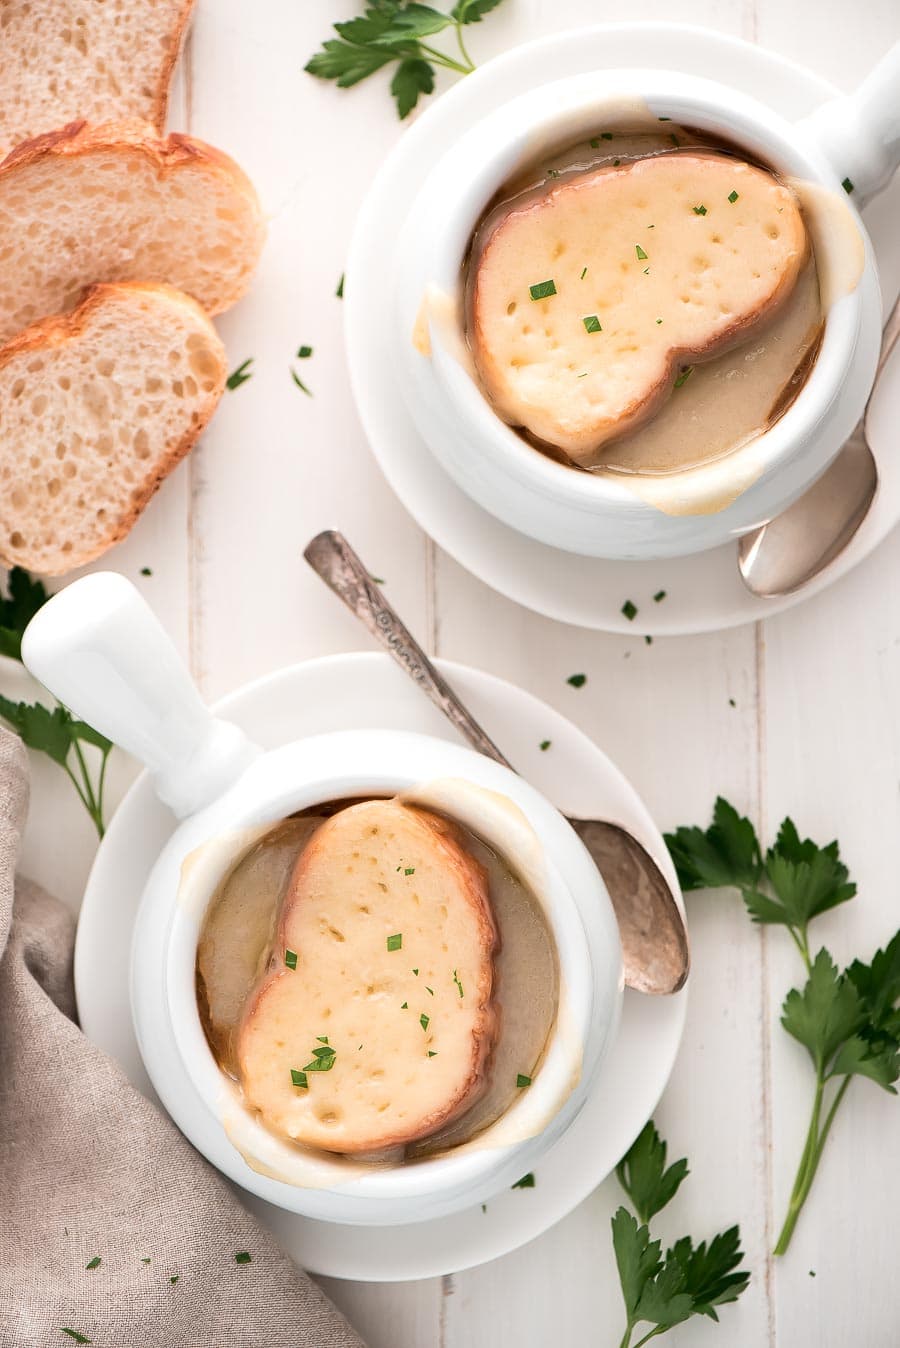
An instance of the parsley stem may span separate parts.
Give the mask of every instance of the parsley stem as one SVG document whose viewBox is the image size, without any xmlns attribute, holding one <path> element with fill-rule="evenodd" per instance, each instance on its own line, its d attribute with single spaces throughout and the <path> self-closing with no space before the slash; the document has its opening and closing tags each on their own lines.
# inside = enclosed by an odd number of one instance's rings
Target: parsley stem
<svg viewBox="0 0 900 1348">
<path fill-rule="evenodd" d="M 463 75 L 471 73 L 475 68 L 471 61 L 464 64 L 420 41 L 418 45 L 422 51 L 436 64 L 455 71 Z"/>
<path fill-rule="evenodd" d="M 783 1255 L 788 1249 L 796 1224 L 812 1185 L 833 1120 L 851 1079 L 847 1075 L 836 1093 L 823 1124 L 820 1129 L 820 1121 L 825 1082 L 820 1069 L 817 1079 L 813 1110 L 805 1144 L 795 1180 L 783 1226 L 773 1252 L 776 1256 Z"/>
<path fill-rule="evenodd" d="M 457 41 L 461 54 L 464 60 L 468 65 L 470 71 L 475 69 L 475 65 L 465 45 L 463 33 L 463 26 L 461 22 L 457 21 L 455 25 Z"/>
</svg>

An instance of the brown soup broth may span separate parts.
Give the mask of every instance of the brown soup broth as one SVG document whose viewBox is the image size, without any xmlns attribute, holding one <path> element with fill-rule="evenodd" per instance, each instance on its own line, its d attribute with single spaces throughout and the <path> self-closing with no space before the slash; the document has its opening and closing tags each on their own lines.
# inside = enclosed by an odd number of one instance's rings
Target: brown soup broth
<svg viewBox="0 0 900 1348">
<path fill-rule="evenodd" d="M 487 870 L 490 901 L 500 940 L 494 963 L 494 999 L 499 1012 L 500 1028 L 489 1065 L 485 1087 L 464 1114 L 427 1137 L 404 1147 L 400 1159 L 414 1160 L 447 1150 L 473 1139 L 503 1115 L 519 1095 L 518 1075 L 533 1077 L 539 1067 L 556 1020 L 559 996 L 559 970 L 555 943 L 539 901 L 503 857 L 471 830 L 452 819 L 466 850 Z M 249 997 L 268 965 L 279 910 L 299 855 L 323 820 L 356 801 L 342 800 L 296 814 L 276 824 L 242 854 L 216 889 L 203 920 L 196 961 L 196 985 L 199 1014 L 209 1046 L 223 1072 L 238 1081 L 232 1044 Z M 382 1156 L 371 1156 L 373 1164 L 386 1159 Z"/>
</svg>

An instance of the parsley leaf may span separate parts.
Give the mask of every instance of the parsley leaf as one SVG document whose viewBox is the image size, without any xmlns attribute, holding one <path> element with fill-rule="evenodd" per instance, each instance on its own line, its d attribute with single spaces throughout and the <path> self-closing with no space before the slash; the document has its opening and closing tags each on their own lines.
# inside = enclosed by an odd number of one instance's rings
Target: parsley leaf
<svg viewBox="0 0 900 1348">
<path fill-rule="evenodd" d="M 66 772 L 102 838 L 104 830 L 103 811 L 103 792 L 107 760 L 112 747 L 112 742 L 84 722 L 75 719 L 65 706 L 58 705 L 51 710 L 40 703 L 16 702 L 0 694 L 0 719 L 5 720 L 19 735 L 27 747 L 47 755 Z M 81 744 L 88 744 L 100 750 L 100 769 L 95 785 L 81 748 Z"/>
<path fill-rule="evenodd" d="M 15 566 L 9 573 L 7 584 L 9 593 L 7 598 L 0 596 L 0 654 L 21 661 L 21 638 L 30 620 L 50 597 L 41 581 L 32 579 L 27 571 Z"/>
<path fill-rule="evenodd" d="M 648 1281 L 656 1275 L 661 1268 L 660 1241 L 651 1241 L 647 1225 L 639 1226 L 636 1218 L 621 1205 L 611 1220 L 613 1245 L 626 1312 L 629 1320 L 635 1316 L 642 1293 Z"/>
<path fill-rule="evenodd" d="M 808 1196 L 838 1107 L 853 1077 L 866 1077 L 893 1095 L 900 1075 L 900 931 L 866 964 L 856 959 L 841 973 L 827 950 L 821 948 L 813 959 L 809 944 L 809 924 L 813 919 L 852 899 L 857 891 L 840 856 L 837 840 L 823 846 L 800 836 L 791 818 L 784 819 L 773 846 L 763 855 L 751 823 L 720 797 L 716 802 L 713 823 L 708 831 L 683 827 L 665 837 L 684 890 L 731 885 L 738 888 L 753 922 L 786 927 L 806 967 L 807 983 L 788 992 L 782 1007 L 782 1026 L 809 1054 L 815 1073 L 813 1108 L 807 1136 L 775 1254 L 787 1251 L 797 1221 Z"/>
<path fill-rule="evenodd" d="M 760 846 L 752 823 L 741 815 L 721 796 L 715 802 L 712 825 L 705 832 L 698 828 L 679 827 L 673 834 L 665 834 L 665 841 L 673 859 L 681 888 L 686 891 L 729 886 L 753 888 L 758 882 L 762 868 Z"/>
<path fill-rule="evenodd" d="M 480 22 L 486 14 L 498 7 L 502 0 L 459 0 L 451 12 L 453 19 L 459 23 L 466 24 Z"/>
<path fill-rule="evenodd" d="M 458 0 L 450 14 L 411 0 L 371 0 L 363 14 L 351 20 L 333 24 L 337 37 L 326 40 L 305 66 L 306 71 L 315 77 L 335 81 L 340 88 L 351 88 L 393 62 L 398 64 L 390 85 L 400 119 L 405 119 L 417 105 L 420 97 L 433 93 L 435 68 L 442 67 L 464 76 L 475 68 L 466 48 L 462 30 L 466 25 L 479 22 L 503 0 Z M 436 48 L 428 40 L 448 29 L 453 29 L 458 49 L 457 56 Z"/>
<path fill-rule="evenodd" d="M 817 1070 L 824 1075 L 838 1048 L 860 1028 L 864 1014 L 859 996 L 852 982 L 841 977 L 829 953 L 822 948 L 813 962 L 808 981 L 802 991 L 794 989 L 789 992 L 783 1004 L 782 1026 L 807 1049 Z"/>
<path fill-rule="evenodd" d="M 718 1319 L 715 1307 L 736 1300 L 749 1284 L 749 1272 L 737 1269 L 743 1257 L 737 1226 L 695 1246 L 690 1236 L 683 1236 L 662 1257 L 660 1241 L 652 1238 L 648 1221 L 672 1199 L 688 1171 L 685 1159 L 665 1169 L 666 1145 L 650 1120 L 617 1168 L 616 1174 L 643 1219 L 643 1224 L 623 1206 L 619 1207 L 611 1222 L 613 1245 L 626 1315 L 626 1328 L 621 1348 L 629 1348 L 636 1325 L 645 1322 L 655 1327 L 640 1338 L 635 1348 L 696 1314 Z"/>
<path fill-rule="evenodd" d="M 616 1167 L 617 1178 L 630 1199 L 641 1220 L 647 1222 L 668 1204 L 689 1172 L 686 1159 L 677 1160 L 666 1170 L 666 1143 L 662 1141 L 652 1121 L 648 1121 L 628 1152 Z"/>
<path fill-rule="evenodd" d="M 420 94 L 429 95 L 434 91 L 434 69 L 426 60 L 419 58 L 406 58 L 400 62 L 390 85 L 391 92 L 395 99 L 399 117 L 403 120 L 417 104 Z"/>
</svg>

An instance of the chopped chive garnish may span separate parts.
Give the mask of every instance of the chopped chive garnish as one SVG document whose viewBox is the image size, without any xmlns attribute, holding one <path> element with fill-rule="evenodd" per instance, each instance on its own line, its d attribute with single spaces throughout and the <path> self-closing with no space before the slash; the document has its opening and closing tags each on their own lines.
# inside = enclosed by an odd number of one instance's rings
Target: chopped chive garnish
<svg viewBox="0 0 900 1348">
<path fill-rule="evenodd" d="M 610 141 L 613 139 L 613 133 L 606 132 L 604 133 L 600 133 L 600 139 Z"/>
<path fill-rule="evenodd" d="M 290 1073 L 293 1086 L 299 1088 L 308 1089 L 308 1081 L 306 1073 L 307 1072 L 291 1068 Z"/>
<path fill-rule="evenodd" d="M 635 245 L 637 260 L 648 260 L 648 255 L 642 247 L 638 244 Z"/>
<path fill-rule="evenodd" d="M 621 162 L 622 161 L 618 158 L 617 158 L 612 161 L 613 162 L 613 166 L 619 166 Z"/>
<path fill-rule="evenodd" d="M 581 672 L 568 677 L 567 682 L 569 685 L 575 688 L 581 688 L 587 682 L 587 676 Z"/>
<path fill-rule="evenodd" d="M 732 191 L 728 196 L 728 201 L 733 204 L 735 202 L 739 199 L 739 194 L 736 190 L 732 190 Z"/>
<path fill-rule="evenodd" d="M 663 321 L 664 320 L 660 317 L 656 319 L 656 323 L 657 325 L 661 325 Z"/>
<path fill-rule="evenodd" d="M 580 278 L 582 280 L 583 280 L 587 273 L 588 268 L 585 266 L 582 271 Z"/>
<path fill-rule="evenodd" d="M 547 739 L 542 741 L 539 746 L 542 752 L 548 750 L 551 745 L 551 740 Z"/>
<path fill-rule="evenodd" d="M 681 388 L 693 372 L 694 367 L 691 364 L 683 369 L 674 381 L 674 388 Z"/>
<path fill-rule="evenodd" d="M 591 148 L 599 148 L 600 143 L 598 137 L 592 137 L 589 142 Z"/>
<path fill-rule="evenodd" d="M 169 1280 L 172 1285 L 176 1284 L 179 1280 L 179 1275 L 172 1275 Z"/>
<path fill-rule="evenodd" d="M 650 268 L 648 267 L 644 269 L 643 270 L 643 274 L 649 274 Z"/>
<path fill-rule="evenodd" d="M 93 1341 L 73 1329 L 66 1327 L 61 1327 L 60 1332 L 68 1336 L 77 1343 L 82 1344 L 91 1344 Z"/>
<path fill-rule="evenodd" d="M 388 952 L 396 951 L 402 948 L 402 932 L 387 936 L 386 943 L 386 947 Z"/>
<path fill-rule="evenodd" d="M 313 347 L 306 345 L 301 345 L 297 351 L 297 358 L 304 359 L 311 357 L 313 354 Z"/>
<path fill-rule="evenodd" d="M 287 968 L 296 971 L 298 960 L 297 952 L 286 948 L 284 955 L 284 962 Z"/>
<path fill-rule="evenodd" d="M 313 397 L 311 390 L 306 386 L 293 369 L 290 370 L 292 379 L 296 386 L 308 396 Z"/>
<path fill-rule="evenodd" d="M 670 139 L 674 147 L 678 147 L 680 143 L 677 137 L 674 133 L 670 133 Z"/>
<path fill-rule="evenodd" d="M 430 1022 L 430 1018 L 427 1014 L 423 1013 L 420 1016 L 420 1024 L 423 1030 L 423 1032 L 426 1031 Z"/>
<path fill-rule="evenodd" d="M 415 874 L 415 867 L 408 867 L 404 869 L 404 875 L 409 876 Z"/>
<path fill-rule="evenodd" d="M 337 1051 L 332 1047 L 328 1046 L 327 1037 L 321 1037 L 317 1040 L 322 1046 L 312 1050 L 312 1061 L 304 1066 L 303 1073 L 316 1072 L 326 1072 L 331 1070 L 334 1065 Z"/>
<path fill-rule="evenodd" d="M 577 377 L 579 379 L 587 377 L 588 372 L 586 371 L 585 371 L 580 373 Z"/>
<path fill-rule="evenodd" d="M 645 635 L 644 639 L 647 646 L 653 644 L 653 637 L 649 635 Z"/>
<path fill-rule="evenodd" d="M 458 990 L 460 998 L 462 998 L 464 994 L 463 987 L 458 975 L 458 971 L 454 968 L 453 973 L 453 981 Z"/>
<path fill-rule="evenodd" d="M 434 992 L 432 988 L 426 985 L 426 991 L 430 994 L 428 995 L 434 996 Z"/>
<path fill-rule="evenodd" d="M 363 1043 L 358 1046 L 358 1051 L 362 1051 L 363 1047 Z"/>
<path fill-rule="evenodd" d="M 408 1003 L 409 1002 L 405 1001 L 401 1005 L 401 1009 L 408 1009 Z"/>
<path fill-rule="evenodd" d="M 701 216 L 705 216 L 707 213 L 707 208 L 702 204 L 692 208 L 694 214 Z"/>
<path fill-rule="evenodd" d="M 846 176 L 842 181 L 842 187 L 849 196 L 854 190 L 854 183 Z"/>
<path fill-rule="evenodd" d="M 230 374 L 226 380 L 226 388 L 229 390 L 235 390 L 245 382 L 252 378 L 252 372 L 249 368 L 253 362 L 252 356 L 243 362 Z"/>
<path fill-rule="evenodd" d="M 528 1086 L 532 1083 L 532 1078 L 526 1074 L 519 1073 L 517 1075 L 516 1084 L 517 1088 L 523 1088 Z"/>
<path fill-rule="evenodd" d="M 427 1052 L 427 1056 L 430 1058 L 437 1056 L 437 1051 L 429 1050 Z"/>
<path fill-rule="evenodd" d="M 252 1261 L 252 1257 L 248 1251 L 235 1252 L 235 1262 L 238 1264 L 248 1264 Z"/>
<path fill-rule="evenodd" d="M 518 1189 L 531 1188 L 535 1187 L 535 1178 L 533 1173 L 529 1172 L 511 1186 L 514 1189 Z"/>
<path fill-rule="evenodd" d="M 343 298 L 344 292 L 344 282 L 345 278 L 344 273 L 342 273 L 339 280 L 335 293 L 336 297 Z"/>
<path fill-rule="evenodd" d="M 665 599 L 667 595 L 667 591 L 665 589 L 661 589 L 654 594 L 653 597 L 654 602 L 658 603 Z"/>
<path fill-rule="evenodd" d="M 623 603 L 621 610 L 622 614 L 630 621 L 633 621 L 639 611 L 636 605 L 629 599 Z"/>
<path fill-rule="evenodd" d="M 92 1270 L 100 1266 L 101 1262 L 101 1256 L 94 1256 L 86 1265 L 86 1270 Z"/>
<path fill-rule="evenodd" d="M 414 976 L 418 977 L 419 975 L 419 968 L 413 968 L 412 971 L 414 975 Z"/>
<path fill-rule="evenodd" d="M 529 290 L 531 298 L 534 301 L 553 296 L 557 293 L 554 279 L 550 279 L 542 282 L 530 285 Z"/>
<path fill-rule="evenodd" d="M 146 566 L 141 568 L 140 575 L 149 577 L 153 575 L 152 569 Z"/>
<path fill-rule="evenodd" d="M 659 116 L 657 121 L 663 122 L 667 122 L 671 120 L 671 118 L 667 116 Z"/>
<path fill-rule="evenodd" d="M 142 1257 L 140 1261 L 144 1264 L 148 1264 L 152 1261 L 150 1257 Z"/>
<path fill-rule="evenodd" d="M 558 178 L 560 175 L 560 170 L 553 168 L 548 168 L 547 171 L 547 176 L 551 178 Z"/>
<path fill-rule="evenodd" d="M 583 317 L 583 324 L 587 333 L 595 333 L 603 331 L 597 314 L 594 314 Z"/>
</svg>

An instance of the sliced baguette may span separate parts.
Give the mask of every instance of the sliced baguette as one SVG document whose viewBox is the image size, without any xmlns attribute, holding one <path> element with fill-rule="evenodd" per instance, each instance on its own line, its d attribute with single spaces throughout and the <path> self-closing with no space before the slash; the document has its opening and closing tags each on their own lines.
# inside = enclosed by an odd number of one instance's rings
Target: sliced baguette
<svg viewBox="0 0 900 1348">
<path fill-rule="evenodd" d="M 589 461 L 600 445 L 641 423 L 671 394 L 678 365 L 704 360 L 746 338 L 756 326 L 765 322 L 791 293 L 808 252 L 805 226 L 795 194 L 765 171 L 726 155 L 682 150 L 565 177 L 497 209 L 478 232 L 470 266 L 468 300 L 469 338 L 479 375 L 500 416 L 578 461 Z"/>
<path fill-rule="evenodd" d="M 273 1131 L 294 1141 L 330 1151 L 360 1153 L 400 1146 L 428 1135 L 463 1112 L 482 1092 L 498 1025 L 493 1003 L 493 957 L 497 939 L 484 869 L 463 847 L 456 830 L 438 816 L 392 801 L 373 801 L 349 807 L 322 824 L 301 854 L 281 909 L 269 971 L 249 1001 L 235 1044 L 239 1075 L 247 1102 Z M 292 1069 L 303 1072 L 323 1047 L 335 1050 L 330 1071 L 306 1070 L 306 1087 L 292 1081 Z M 285 966 L 285 950 L 297 952 L 296 969 Z"/>
<path fill-rule="evenodd" d="M 223 345 L 203 310 L 189 297 L 166 286 L 133 284 L 95 286 L 74 313 L 37 322 L 0 349 L 0 562 L 44 575 L 58 575 L 93 560 L 126 535 L 164 478 L 190 449 L 214 411 L 224 387 L 227 369 Z"/>
<path fill-rule="evenodd" d="M 194 0 L 37 0 L 3 0 L 0 17 L 0 159 L 20 142 L 51 131 L 79 117 L 97 123 L 123 118 L 141 118 L 160 131 L 164 130 L 170 83 Z"/>
<path fill-rule="evenodd" d="M 161 140 L 145 124 L 120 122 L 93 128 L 80 121 L 18 146 L 0 166 L 0 341 L 5 341 L 34 320 L 73 309 L 90 284 L 120 281 L 163 282 L 187 292 L 212 314 L 230 307 L 246 290 L 263 244 L 264 225 L 256 192 L 240 168 L 222 152 L 187 136 L 175 134 Z"/>
</svg>

